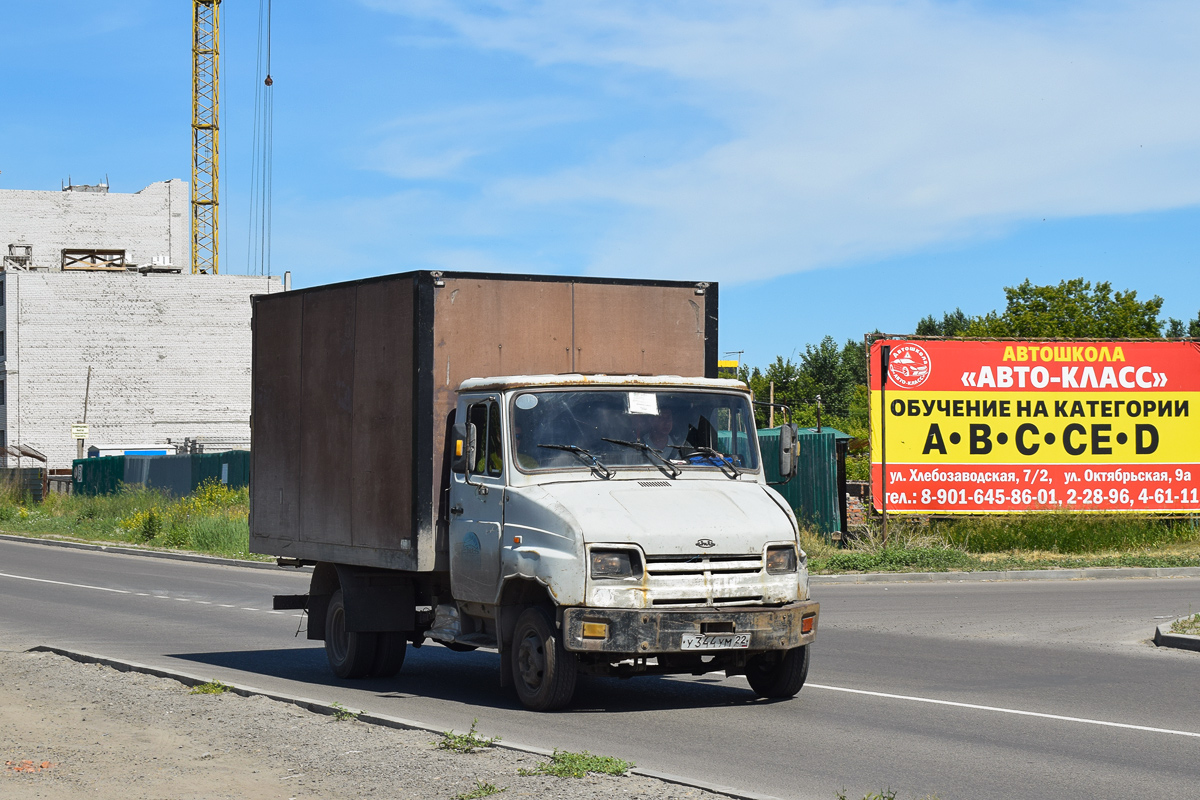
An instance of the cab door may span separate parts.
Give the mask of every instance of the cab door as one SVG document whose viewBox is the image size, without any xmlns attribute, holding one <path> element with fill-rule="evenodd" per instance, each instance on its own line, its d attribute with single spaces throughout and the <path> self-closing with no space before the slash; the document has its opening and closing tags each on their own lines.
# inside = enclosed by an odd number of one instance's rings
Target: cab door
<svg viewBox="0 0 1200 800">
<path fill-rule="evenodd" d="M 469 464 L 467 474 L 452 474 L 449 545 L 451 588 L 456 601 L 494 602 L 499 581 L 500 565 L 500 541 L 503 519 L 505 477 L 500 398 L 496 395 L 467 396 L 462 402 L 467 423 L 475 425 L 477 458 L 474 464 Z"/>
</svg>

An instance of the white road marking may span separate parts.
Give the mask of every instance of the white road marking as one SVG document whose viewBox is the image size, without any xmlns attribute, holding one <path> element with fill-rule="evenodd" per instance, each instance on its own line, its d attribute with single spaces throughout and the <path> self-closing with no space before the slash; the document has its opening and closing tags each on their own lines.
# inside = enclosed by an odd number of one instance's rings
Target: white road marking
<svg viewBox="0 0 1200 800">
<path fill-rule="evenodd" d="M 10 578 L 78 588 L 92 589 L 114 593 L 133 594 L 131 591 L 88 585 L 65 582 L 4 573 L 0 573 L 0 577 L 6 577 Z"/>
<path fill-rule="evenodd" d="M 1081 718 L 1038 712 L 918 697 L 816 684 L 806 684 L 807 687 L 876 697 L 993 712 L 1109 727 L 1200 738 L 1200 732 L 1182 731 L 1085 718 Z"/>
<path fill-rule="evenodd" d="M 73 583 L 6 573 L 0 573 L 0 577 L 4 577 L 56 585 L 87 589 L 145 597 L 151 597 L 157 599 L 174 599 L 181 602 L 194 602 L 202 604 L 213 605 L 210 601 L 193 600 L 189 598 L 177 597 L 173 598 L 167 595 L 156 595 L 145 593 L 99 586 Z M 215 604 L 223 608 L 236 608 L 230 604 Z M 246 607 L 241 610 L 258 611 L 259 609 Z M 273 611 L 267 613 L 282 613 Z"/>
</svg>

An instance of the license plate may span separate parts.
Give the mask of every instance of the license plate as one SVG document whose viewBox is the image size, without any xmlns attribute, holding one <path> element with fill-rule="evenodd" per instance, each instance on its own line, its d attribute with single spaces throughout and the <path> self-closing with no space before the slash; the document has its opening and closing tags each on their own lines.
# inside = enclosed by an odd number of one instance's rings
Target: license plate
<svg viewBox="0 0 1200 800">
<path fill-rule="evenodd" d="M 682 635 L 682 650 L 689 650 L 747 649 L 750 645 L 750 634 L 728 634 L 708 635 L 686 634 Z"/>
</svg>

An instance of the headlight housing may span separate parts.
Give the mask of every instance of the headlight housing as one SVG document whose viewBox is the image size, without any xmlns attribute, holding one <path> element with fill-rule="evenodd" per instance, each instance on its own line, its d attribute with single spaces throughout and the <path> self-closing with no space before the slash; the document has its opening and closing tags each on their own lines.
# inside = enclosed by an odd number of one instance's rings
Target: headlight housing
<svg viewBox="0 0 1200 800">
<path fill-rule="evenodd" d="M 766 558 L 766 570 L 768 574 L 780 574 L 797 572 L 797 555 L 795 546 L 789 546 L 768 547 Z"/>
<path fill-rule="evenodd" d="M 590 552 L 590 574 L 592 578 L 609 579 L 621 579 L 641 576 L 643 572 L 639 553 L 633 550 L 595 549 Z"/>
</svg>

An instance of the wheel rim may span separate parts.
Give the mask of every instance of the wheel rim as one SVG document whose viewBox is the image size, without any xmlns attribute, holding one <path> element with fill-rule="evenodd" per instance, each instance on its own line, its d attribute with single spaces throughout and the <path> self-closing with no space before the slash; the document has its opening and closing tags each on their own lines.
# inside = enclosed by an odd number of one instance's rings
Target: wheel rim
<svg viewBox="0 0 1200 800">
<path fill-rule="evenodd" d="M 545 651 L 544 644 L 539 636 L 535 632 L 531 632 L 522 639 L 517 655 L 518 668 L 523 682 L 530 691 L 535 691 L 540 688 L 544 676 L 545 664 Z"/>
<path fill-rule="evenodd" d="M 348 639 L 345 626 L 344 608 L 335 608 L 328 623 L 328 629 L 326 633 L 326 643 L 334 660 L 339 663 L 345 661 L 348 649 Z"/>
</svg>

